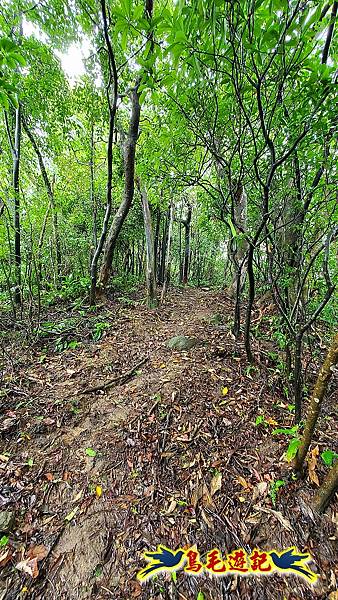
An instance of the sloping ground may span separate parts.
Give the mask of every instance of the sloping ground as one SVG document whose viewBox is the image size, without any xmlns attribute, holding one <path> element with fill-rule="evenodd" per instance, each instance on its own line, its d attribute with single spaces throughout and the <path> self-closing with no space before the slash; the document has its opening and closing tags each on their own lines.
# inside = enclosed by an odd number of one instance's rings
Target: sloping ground
<svg viewBox="0 0 338 600">
<path fill-rule="evenodd" d="M 141 304 L 130 308 L 114 302 L 108 308 L 110 327 L 101 340 L 55 353 L 46 340 L 42 351 L 40 342 L 31 348 L 5 378 L 3 437 L 0 466 L 3 480 L 0 498 L 5 508 L 16 515 L 10 538 L 10 553 L 3 561 L 1 598 L 68 599 L 152 599 L 195 600 L 201 590 L 206 600 L 240 599 L 325 598 L 336 589 L 335 558 L 337 554 L 337 503 L 333 503 L 324 516 L 316 518 L 307 507 L 314 490 L 313 483 L 292 481 L 282 457 L 288 443 L 284 435 L 272 435 L 273 427 L 292 424 L 279 371 L 271 358 L 272 342 L 261 340 L 253 343 L 259 367 L 248 369 L 242 344 L 234 341 L 226 321 L 233 307 L 226 296 L 203 289 L 172 292 L 165 306 L 151 312 Z M 293 545 L 312 554 L 320 580 L 313 588 L 297 577 L 194 577 L 178 572 L 176 581 L 164 574 L 141 586 L 135 575 L 145 564 L 142 552 L 155 549 L 160 542 L 173 549 L 196 545 L 202 555 L 216 546 L 225 554 L 237 548 L 285 549 Z M 320 450 L 333 447 L 335 381 L 327 398 L 317 436 Z M 199 339 L 198 345 L 187 352 L 170 351 L 165 342 L 179 333 Z M 90 394 L 85 391 L 126 373 L 144 359 L 148 360 L 122 383 Z M 30 557 L 33 561 L 24 563 L 28 569 L 38 565 L 39 574 L 35 579 L 15 569 L 16 564 Z M 285 479 L 274 506 L 269 493 L 274 481 Z M 317 475 L 321 479 L 326 470 L 318 460 Z M 217 312 L 225 317 L 221 324 L 211 317 Z M 255 426 L 257 415 L 266 417 L 263 424 Z"/>
</svg>

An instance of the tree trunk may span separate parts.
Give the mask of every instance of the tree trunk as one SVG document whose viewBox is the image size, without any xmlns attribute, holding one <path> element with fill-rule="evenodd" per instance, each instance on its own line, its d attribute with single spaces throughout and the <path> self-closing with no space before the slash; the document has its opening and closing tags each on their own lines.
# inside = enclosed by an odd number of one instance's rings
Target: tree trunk
<svg viewBox="0 0 338 600">
<path fill-rule="evenodd" d="M 169 211 L 169 216 L 168 237 L 165 262 L 164 270 L 163 285 L 161 296 L 161 303 L 163 303 L 166 295 L 170 279 L 170 272 L 171 252 L 172 230 L 173 225 L 173 221 L 174 209 L 173 202 L 171 202 Z"/>
<path fill-rule="evenodd" d="M 158 305 L 156 293 L 155 257 L 154 256 L 154 244 L 152 223 L 148 199 L 145 189 L 141 188 L 140 180 L 137 177 L 136 183 L 141 196 L 144 222 L 146 245 L 146 276 L 148 307 L 153 308 Z"/>
<path fill-rule="evenodd" d="M 155 271 L 158 275 L 158 265 L 159 259 L 158 261 L 159 255 L 158 256 L 159 243 L 159 239 L 161 220 L 161 208 L 157 206 L 156 215 L 156 224 L 154 240 L 154 247 L 155 267 Z"/>
<path fill-rule="evenodd" d="M 249 284 L 249 292 L 247 308 L 246 313 L 246 317 L 244 339 L 245 347 L 247 358 L 250 363 L 253 363 L 253 356 L 251 348 L 250 332 L 251 326 L 251 318 L 253 305 L 255 297 L 255 280 L 253 268 L 254 244 L 250 243 L 248 258 L 247 269 Z"/>
<path fill-rule="evenodd" d="M 313 503 L 313 509 L 318 512 L 323 512 L 327 506 L 331 498 L 335 492 L 338 488 L 338 459 L 336 459 L 335 463 L 327 475 L 322 484 L 317 491 Z"/>
<path fill-rule="evenodd" d="M 103 22 L 103 27 L 106 46 L 108 52 L 109 70 L 109 81 L 106 88 L 107 94 L 109 114 L 109 128 L 107 148 L 107 177 L 106 200 L 106 208 L 102 228 L 101 235 L 92 260 L 90 272 L 91 278 L 90 301 L 90 305 L 94 304 L 96 299 L 97 283 L 98 263 L 107 236 L 108 226 L 112 208 L 112 202 L 113 156 L 113 147 L 115 120 L 117 108 L 118 92 L 118 77 L 116 64 L 114 54 L 109 35 L 109 31 L 107 17 L 105 0 L 101 0 L 101 11 Z M 110 92 L 111 84 L 113 87 L 113 99 L 110 98 Z"/>
<path fill-rule="evenodd" d="M 105 288 L 108 282 L 110 275 L 114 251 L 118 237 L 125 219 L 127 216 L 133 201 L 134 191 L 135 155 L 139 130 L 140 112 L 139 94 L 138 90 L 139 84 L 138 80 L 132 92 L 132 108 L 129 131 L 124 152 L 124 161 L 125 183 L 123 199 L 115 215 L 106 240 L 102 266 L 99 279 L 100 287 Z"/>
<path fill-rule="evenodd" d="M 301 420 L 302 404 L 303 386 L 302 363 L 302 343 L 303 335 L 296 335 L 295 346 L 294 366 L 293 379 L 294 395 L 295 409 L 295 424 L 299 424 Z"/>
<path fill-rule="evenodd" d="M 90 202 L 92 209 L 92 223 L 93 221 L 92 230 L 92 246 L 90 254 L 90 266 L 94 255 L 94 251 L 97 246 L 97 204 L 95 194 L 95 183 L 94 185 L 95 177 L 95 163 L 94 165 L 95 157 L 94 132 L 94 125 L 92 122 L 91 127 L 90 150 Z"/>
<path fill-rule="evenodd" d="M 166 214 L 165 221 L 163 226 L 161 246 L 160 258 L 158 274 L 158 283 L 163 286 L 164 280 L 165 263 L 165 259 L 167 252 L 168 235 L 169 223 L 169 218 L 170 220 L 169 209 Z"/>
<path fill-rule="evenodd" d="M 245 264 L 246 262 L 245 257 L 248 250 L 248 243 L 244 236 L 239 238 L 232 235 L 229 244 L 229 250 L 228 254 L 233 266 L 233 277 L 230 285 L 229 292 L 232 297 L 236 298 L 238 293 L 242 292 L 245 282 L 247 272 Z M 243 234 L 247 229 L 247 198 L 242 184 L 240 181 L 236 186 L 233 196 L 233 219 L 235 228 L 239 230 Z"/>
<path fill-rule="evenodd" d="M 53 231 L 56 257 L 56 285 L 59 285 L 61 274 L 61 261 L 62 259 L 60 242 L 58 228 L 58 223 L 57 214 L 55 206 L 53 184 L 50 180 L 47 173 L 42 155 L 35 138 L 28 126 L 26 120 L 22 117 L 22 122 L 23 128 L 29 139 L 37 156 L 40 169 L 46 190 L 52 212 Z"/>
<path fill-rule="evenodd" d="M 300 472 L 301 470 L 310 445 L 320 411 L 321 405 L 327 389 L 329 381 L 332 375 L 332 369 L 338 362 L 338 335 L 337 333 L 333 340 L 323 364 L 319 372 L 315 387 L 312 393 L 309 410 L 307 417 L 301 442 L 295 461 L 295 469 Z"/>
<path fill-rule="evenodd" d="M 21 292 L 21 239 L 20 216 L 20 193 L 19 178 L 20 162 L 21 140 L 21 106 L 19 104 L 15 111 L 15 126 L 13 154 L 13 181 L 14 203 L 14 229 L 15 233 L 14 250 L 15 276 L 15 303 L 20 306 L 22 301 Z"/>
<path fill-rule="evenodd" d="M 183 271 L 182 282 L 185 286 L 188 282 L 189 269 L 190 259 L 190 238 L 191 228 L 192 208 L 190 204 L 188 204 L 188 209 L 186 219 L 183 220 L 182 223 L 184 225 L 185 233 L 185 245 L 184 256 Z"/>
</svg>

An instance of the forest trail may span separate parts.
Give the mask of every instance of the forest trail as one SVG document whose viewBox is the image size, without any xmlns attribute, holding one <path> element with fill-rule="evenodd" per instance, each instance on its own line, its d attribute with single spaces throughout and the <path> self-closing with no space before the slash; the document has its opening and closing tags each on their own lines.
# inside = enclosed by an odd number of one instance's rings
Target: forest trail
<svg viewBox="0 0 338 600">
<path fill-rule="evenodd" d="M 292 423 L 278 370 L 271 365 L 269 340 L 254 341 L 259 368 L 248 368 L 242 345 L 233 338 L 226 318 L 231 316 L 232 304 L 225 294 L 204 289 L 173 292 L 165 305 L 152 311 L 141 304 L 110 302 L 104 316 L 110 323 L 101 339 L 56 353 L 33 346 L 8 384 L 8 414 L 2 428 L 10 458 L 1 471 L 5 481 L 1 494 L 15 512 L 19 542 L 26 548 L 43 545 L 48 555 L 39 563 L 39 577 L 28 581 L 21 573 L 10 571 L 1 599 L 15 599 L 26 586 L 25 598 L 89 599 L 195 599 L 201 590 L 209 600 L 225 598 L 324 598 L 333 574 L 334 551 L 332 537 L 334 530 L 331 511 L 322 517 L 318 530 L 305 504 L 311 489 L 304 484 L 304 497 L 294 494 L 294 482 L 280 490 L 276 507 L 271 504 L 270 488 L 286 469 L 282 457 L 288 440 L 270 433 L 275 426 L 287 426 Z M 188 577 L 179 572 L 176 583 L 163 575 L 141 587 L 135 575 L 145 564 L 141 554 L 161 542 L 172 548 L 196 544 L 201 553 L 216 546 L 225 552 L 237 548 L 286 548 L 292 545 L 310 548 L 323 579 L 311 590 L 301 579 L 272 576 L 269 580 L 229 577 L 218 579 Z M 85 393 L 87 389 L 129 372 L 133 366 L 148 359 L 126 382 L 95 393 Z M 187 352 L 168 349 L 167 341 L 178 334 L 198 338 L 198 344 Z M 266 426 L 255 426 L 255 418 L 264 414 Z"/>
</svg>

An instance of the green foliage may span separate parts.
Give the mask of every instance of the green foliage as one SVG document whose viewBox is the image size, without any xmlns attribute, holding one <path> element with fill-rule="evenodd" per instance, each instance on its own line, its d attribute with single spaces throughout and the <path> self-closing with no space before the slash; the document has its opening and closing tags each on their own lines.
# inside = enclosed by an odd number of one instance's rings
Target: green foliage
<svg viewBox="0 0 338 600">
<path fill-rule="evenodd" d="M 90 448 L 86 448 L 85 452 L 87 456 L 91 457 L 95 457 L 97 453 L 94 449 Z"/>
<path fill-rule="evenodd" d="M 8 536 L 4 535 L 0 538 L 0 547 L 4 547 L 8 544 L 9 540 Z"/>
<path fill-rule="evenodd" d="M 276 480 L 270 484 L 270 488 L 269 495 L 271 499 L 272 503 L 274 507 L 276 506 L 277 496 L 278 490 L 286 484 L 285 480 Z"/>
<path fill-rule="evenodd" d="M 295 435 L 298 431 L 299 427 L 299 425 L 296 425 L 290 428 L 277 428 L 272 431 L 272 434 L 275 435 L 281 434 L 289 436 Z"/>
<path fill-rule="evenodd" d="M 100 340 L 104 332 L 110 327 L 110 323 L 108 322 L 95 322 L 93 326 L 92 333 L 93 340 L 96 341 Z"/>
<path fill-rule="evenodd" d="M 299 447 L 301 442 L 299 438 L 295 437 L 290 440 L 285 455 L 287 462 L 291 462 L 296 456 Z"/>
<path fill-rule="evenodd" d="M 324 450 L 320 455 L 325 465 L 331 467 L 334 461 L 338 458 L 338 454 L 335 452 L 331 450 Z"/>
</svg>

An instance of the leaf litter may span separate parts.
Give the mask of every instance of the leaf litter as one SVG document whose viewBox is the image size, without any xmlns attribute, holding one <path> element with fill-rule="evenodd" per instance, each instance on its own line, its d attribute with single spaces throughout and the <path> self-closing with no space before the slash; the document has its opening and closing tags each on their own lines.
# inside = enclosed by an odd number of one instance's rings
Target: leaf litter
<svg viewBox="0 0 338 600">
<path fill-rule="evenodd" d="M 11 510 L 16 515 L 7 546 L 1 549 L 4 598 L 17 598 L 24 589 L 24 598 L 115 599 L 203 598 L 213 600 L 224 598 L 324 598 L 335 589 L 334 545 L 336 541 L 337 503 L 333 503 L 325 515 L 316 518 L 307 507 L 319 477 L 321 481 L 326 468 L 318 460 L 317 446 L 312 450 L 308 464 L 309 478 L 300 483 L 292 481 L 283 458 L 289 439 L 271 434 L 273 426 L 293 424 L 285 402 L 280 374 L 272 370 L 263 340 L 253 342 L 258 368 L 248 371 L 243 344 L 234 340 L 229 328 L 211 323 L 213 313 L 231 314 L 232 304 L 223 293 L 190 289 L 183 292 L 173 292 L 165 305 L 152 312 L 140 303 L 127 308 L 111 301 L 108 310 L 114 325 L 99 342 L 91 339 L 81 318 L 81 346 L 59 353 L 44 338 L 43 361 L 38 361 L 42 351 L 38 341 L 16 365 L 9 365 L 5 387 L 7 402 L 2 423 L 3 444 L 0 460 L 2 483 L 0 498 L 4 510 Z M 298 578 L 192 578 L 178 572 L 175 580 L 164 574 L 142 586 L 134 577 L 144 563 L 142 552 L 156 547 L 159 542 L 173 548 L 196 545 L 202 556 L 214 546 L 226 553 L 238 548 L 282 549 L 292 545 L 311 551 L 322 579 L 314 590 Z M 315 443 L 326 445 L 336 436 L 329 402 Z M 199 344 L 188 352 L 171 351 L 166 344 L 171 337 L 183 334 L 200 340 Z M 270 488 L 284 475 L 287 484 L 279 490 L 276 507 L 271 503 Z M 265 423 L 255 424 L 258 414 L 266 414 Z"/>
</svg>

